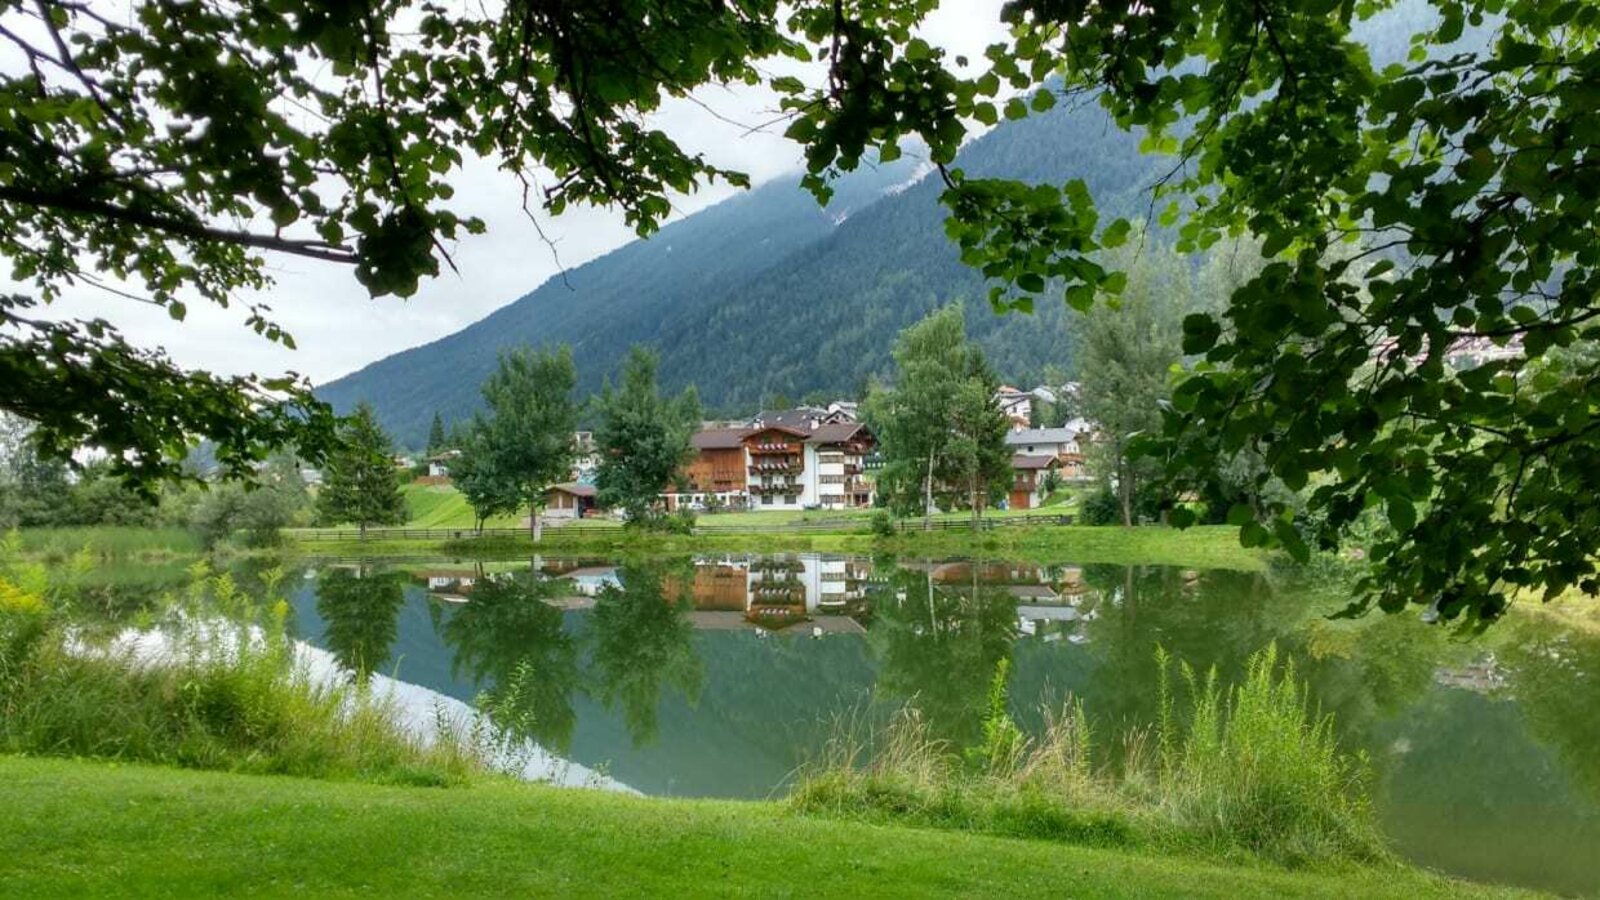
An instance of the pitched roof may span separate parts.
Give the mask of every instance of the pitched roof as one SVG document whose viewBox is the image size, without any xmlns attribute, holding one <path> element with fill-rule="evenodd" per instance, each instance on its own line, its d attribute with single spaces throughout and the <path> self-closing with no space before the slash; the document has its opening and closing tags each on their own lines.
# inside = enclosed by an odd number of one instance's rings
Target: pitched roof
<svg viewBox="0 0 1600 900">
<path fill-rule="evenodd" d="M 698 450 L 725 449 L 736 449 L 741 446 L 743 439 L 753 430 L 745 428 L 711 428 L 698 431 L 691 438 L 691 445 Z"/>
<path fill-rule="evenodd" d="M 746 429 L 743 433 L 744 439 L 760 434 L 772 431 L 777 431 L 807 439 L 812 433 L 812 429 L 782 424 L 769 423 Z"/>
<path fill-rule="evenodd" d="M 550 486 L 550 490 L 555 490 L 564 492 L 578 497 L 589 498 L 595 497 L 597 493 L 596 487 L 592 485 L 577 483 L 563 483 Z"/>
<path fill-rule="evenodd" d="M 1005 442 L 1010 445 L 1054 444 L 1071 442 L 1077 439 L 1078 431 L 1067 426 L 1057 428 L 1032 428 L 1015 430 L 1008 433 L 1005 438 Z"/>
<path fill-rule="evenodd" d="M 862 423 L 850 422 L 819 425 L 815 431 L 807 438 L 808 443 L 825 444 L 840 443 L 852 439 L 859 433 L 865 431 L 865 427 Z"/>
<path fill-rule="evenodd" d="M 796 408 L 781 410 L 763 410 L 754 417 L 754 423 L 758 426 L 769 426 L 778 425 L 805 431 L 810 431 L 816 423 L 829 415 L 829 411 L 819 407 L 802 406 Z"/>
<path fill-rule="evenodd" d="M 1022 470 L 1033 470 L 1046 469 L 1059 463 L 1055 456 L 1040 456 L 1014 455 L 1012 462 L 1012 468 Z"/>
</svg>

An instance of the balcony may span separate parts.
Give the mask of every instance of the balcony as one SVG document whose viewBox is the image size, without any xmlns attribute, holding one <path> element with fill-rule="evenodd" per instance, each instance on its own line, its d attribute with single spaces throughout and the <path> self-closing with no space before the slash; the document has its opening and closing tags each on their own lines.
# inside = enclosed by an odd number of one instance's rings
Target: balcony
<svg viewBox="0 0 1600 900">
<path fill-rule="evenodd" d="M 792 461 L 780 461 L 756 463 L 750 466 L 748 470 L 750 475 L 780 474 L 799 475 L 803 470 L 803 465 L 797 460 Z"/>
</svg>

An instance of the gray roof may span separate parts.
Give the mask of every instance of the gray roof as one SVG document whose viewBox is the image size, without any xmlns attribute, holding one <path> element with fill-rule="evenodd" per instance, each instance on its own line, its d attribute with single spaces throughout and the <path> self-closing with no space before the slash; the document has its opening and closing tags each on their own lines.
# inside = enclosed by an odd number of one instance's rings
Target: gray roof
<svg viewBox="0 0 1600 900">
<path fill-rule="evenodd" d="M 1056 428 L 1022 429 L 1009 432 L 1004 440 L 1010 446 L 1041 444 L 1051 444 L 1064 443 L 1076 441 L 1079 433 L 1077 429 L 1064 427 Z"/>
</svg>

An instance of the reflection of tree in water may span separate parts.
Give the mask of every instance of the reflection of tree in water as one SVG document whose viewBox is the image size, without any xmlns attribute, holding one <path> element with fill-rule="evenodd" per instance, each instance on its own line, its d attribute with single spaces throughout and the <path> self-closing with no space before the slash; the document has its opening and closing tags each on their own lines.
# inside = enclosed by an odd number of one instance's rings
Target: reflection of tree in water
<svg viewBox="0 0 1600 900">
<path fill-rule="evenodd" d="M 1332 715 L 1335 728 L 1346 747 L 1379 750 L 1378 731 L 1383 724 L 1418 701 L 1433 683 L 1436 668 L 1468 650 L 1451 646 L 1448 630 L 1422 623 L 1414 615 L 1374 613 L 1352 622 L 1312 619 L 1283 642 L 1309 686 L 1309 695 L 1321 712 Z"/>
<path fill-rule="evenodd" d="M 361 564 L 354 568 L 332 567 L 324 569 L 317 579 L 317 612 L 324 622 L 323 642 L 341 665 L 362 680 L 387 661 L 397 633 L 397 617 L 404 600 L 404 574 Z"/>
<path fill-rule="evenodd" d="M 593 690 L 607 707 L 619 706 L 635 747 L 653 741 L 658 729 L 658 708 L 663 686 L 670 686 L 694 705 L 704 684 L 704 666 L 693 644 L 693 629 L 688 617 L 689 597 L 670 601 L 663 592 L 663 578 L 676 573 L 680 582 L 692 581 L 687 559 L 675 563 L 629 564 L 618 570 L 619 585 L 602 586 L 589 617 Z"/>
<path fill-rule="evenodd" d="M 542 580 L 526 571 L 489 576 L 476 582 L 466 603 L 441 615 L 443 621 L 436 625 L 445 643 L 454 650 L 453 669 L 457 677 L 464 676 L 485 687 L 486 704 L 496 724 L 558 752 L 569 749 L 576 720 L 570 697 L 579 682 L 576 643 L 563 627 L 564 612 L 546 601 L 562 592 L 558 583 Z"/>
<path fill-rule="evenodd" d="M 1556 752 L 1573 778 L 1595 797 L 1600 799 L 1600 637 L 1555 622 L 1530 616 L 1526 620 L 1502 623 L 1510 634 L 1497 658 L 1507 679 L 1507 692 L 1514 699 L 1532 735 Z"/>
<path fill-rule="evenodd" d="M 1158 647 L 1202 673 L 1214 668 L 1223 684 L 1235 681 L 1244 674 L 1250 655 L 1278 639 L 1306 613 L 1303 605 L 1274 595 L 1264 578 L 1258 574 L 1215 570 L 1199 572 L 1156 566 L 1132 567 L 1102 565 L 1085 567 L 1083 580 L 1097 596 L 1097 616 L 1083 627 L 1097 670 L 1078 691 L 1089 715 L 1116 733 L 1155 722 L 1158 717 L 1160 676 L 1156 660 Z"/>
<path fill-rule="evenodd" d="M 881 665 L 876 689 L 887 696 L 913 702 L 926 719 L 934 735 L 964 747 L 975 744 L 981 734 L 987 692 L 1000 659 L 1007 657 L 1018 632 L 1016 600 L 1003 586 L 987 585 L 975 580 L 964 585 L 935 584 L 930 567 L 924 570 L 905 568 L 894 571 L 888 589 L 879 593 L 869 638 Z"/>
</svg>

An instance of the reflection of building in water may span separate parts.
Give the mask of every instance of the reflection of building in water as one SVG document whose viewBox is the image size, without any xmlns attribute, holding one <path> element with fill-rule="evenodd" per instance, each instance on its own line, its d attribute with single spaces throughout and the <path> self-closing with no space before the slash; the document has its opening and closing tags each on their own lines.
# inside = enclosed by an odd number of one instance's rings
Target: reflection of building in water
<svg viewBox="0 0 1600 900">
<path fill-rule="evenodd" d="M 620 587 L 621 583 L 615 566 L 594 565 L 575 568 L 567 571 L 559 576 L 572 582 L 575 590 L 582 596 L 592 598 L 596 596 L 606 587 Z"/>
<path fill-rule="evenodd" d="M 864 612 L 868 567 L 863 561 L 840 558 L 802 557 L 731 558 L 698 560 L 689 579 L 669 578 L 663 586 L 667 596 L 674 598 L 688 597 L 695 611 L 690 617 L 699 628 L 763 627 L 775 630 L 806 621 L 823 633 L 862 630 L 851 616 Z"/>
<path fill-rule="evenodd" d="M 466 575 L 456 572 L 435 571 L 415 573 L 423 581 L 430 596 L 446 602 L 457 603 L 467 602 L 467 595 L 477 580 L 474 575 Z"/>
</svg>

